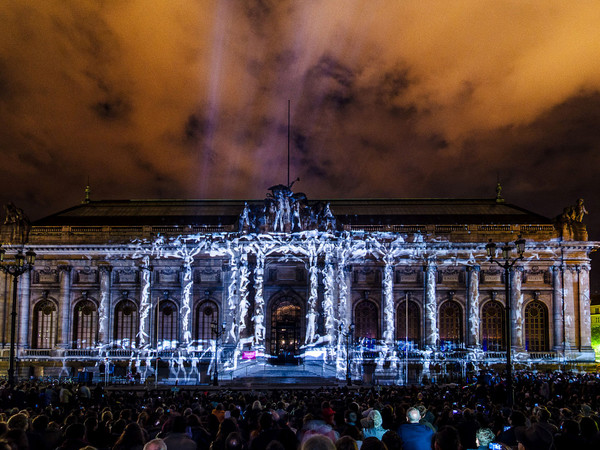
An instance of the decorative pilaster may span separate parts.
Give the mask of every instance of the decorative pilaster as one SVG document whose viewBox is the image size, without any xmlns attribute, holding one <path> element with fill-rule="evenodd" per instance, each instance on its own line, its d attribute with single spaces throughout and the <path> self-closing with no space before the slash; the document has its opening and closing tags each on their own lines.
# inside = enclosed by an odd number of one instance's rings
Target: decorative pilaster
<svg viewBox="0 0 600 450">
<path fill-rule="evenodd" d="M 248 262 L 248 255 L 245 250 L 241 253 L 240 262 L 240 270 L 239 274 L 240 278 L 239 291 L 239 303 L 237 325 L 238 323 L 237 332 L 237 340 L 243 338 L 247 327 L 247 323 L 250 304 L 248 298 L 248 294 L 249 278 L 250 274 Z"/>
<path fill-rule="evenodd" d="M 393 293 L 393 275 L 394 267 L 390 261 L 386 261 L 384 269 L 383 286 L 384 309 L 383 313 L 384 319 L 384 330 L 383 337 L 386 345 L 393 345 L 395 333 L 395 313 Z"/>
<path fill-rule="evenodd" d="M 562 288 L 563 268 L 558 265 L 552 267 L 553 283 L 553 334 L 554 338 L 553 345 L 555 351 L 562 351 L 563 347 L 563 341 L 564 337 L 563 330 L 564 323 L 563 322 L 564 318 L 563 313 L 563 295 Z"/>
<path fill-rule="evenodd" d="M 150 327 L 151 305 L 151 279 L 152 267 L 148 256 L 145 256 L 140 267 L 141 283 L 140 308 L 140 317 L 138 337 L 140 348 L 144 348 L 145 346 L 150 344 L 150 334 L 151 332 Z"/>
<path fill-rule="evenodd" d="M 192 301 L 193 275 L 192 267 L 193 261 L 193 257 L 188 255 L 184 258 L 182 290 L 181 301 L 181 343 L 185 348 L 190 344 L 192 335 L 191 333 L 192 327 L 192 322 L 191 305 Z"/>
<path fill-rule="evenodd" d="M 19 325 L 19 337 L 18 344 L 20 344 L 21 348 L 29 348 L 30 344 L 30 305 L 31 301 L 30 296 L 30 272 L 26 270 L 20 277 L 18 286 L 19 316 L 20 320 Z"/>
<path fill-rule="evenodd" d="M 580 350 L 591 350 L 591 324 L 589 274 L 590 267 L 588 264 L 579 265 L 579 290 L 579 318 Z"/>
<path fill-rule="evenodd" d="M 437 324 L 437 312 L 436 289 L 436 280 L 437 268 L 434 264 L 430 263 L 424 268 L 425 272 L 424 295 L 425 300 L 424 304 L 425 320 L 425 345 L 431 349 L 435 349 L 437 347 L 439 339 L 439 332 Z"/>
<path fill-rule="evenodd" d="M 326 261 L 323 270 L 324 293 L 323 298 L 323 306 L 325 335 L 330 337 L 328 347 L 331 349 L 335 341 L 336 330 L 335 323 L 334 299 L 335 285 L 334 268 L 331 259 L 329 250 L 326 254 Z"/>
<path fill-rule="evenodd" d="M 236 341 L 237 332 L 236 315 L 238 300 L 238 286 L 239 278 L 238 261 L 236 255 L 231 255 L 229 266 L 229 281 L 227 295 L 227 303 L 228 311 L 227 316 L 223 313 L 223 322 L 229 322 L 229 330 L 226 335 L 223 336 L 223 342 L 227 342 L 232 343 Z"/>
<path fill-rule="evenodd" d="M 307 320 L 305 338 L 305 344 L 309 344 L 313 342 L 316 331 L 316 322 L 317 312 L 316 312 L 318 297 L 318 279 L 319 273 L 317 265 L 317 259 L 316 252 L 311 252 L 309 258 L 309 278 L 310 290 L 307 305 Z"/>
<path fill-rule="evenodd" d="M 524 346 L 523 344 L 524 330 L 524 322 L 523 313 L 524 299 L 522 291 L 522 284 L 524 268 L 520 266 L 516 266 L 512 268 L 510 275 L 512 277 L 511 290 L 510 294 L 512 298 L 511 318 L 512 324 L 511 330 L 512 334 L 511 338 L 512 342 L 512 348 L 518 350 L 522 350 Z"/>
<path fill-rule="evenodd" d="M 480 270 L 480 266 L 470 266 L 467 268 L 468 272 L 467 304 L 468 316 L 468 328 L 467 345 L 473 348 L 478 348 L 480 345 L 480 305 L 479 290 Z"/>
<path fill-rule="evenodd" d="M 254 313 L 252 320 L 254 323 L 254 345 L 257 350 L 264 351 L 265 347 L 265 339 L 266 329 L 264 323 L 265 319 L 264 306 L 264 274 L 265 256 L 262 251 L 258 250 L 256 258 L 256 266 L 254 270 L 254 288 L 255 292 L 254 305 Z"/>
<path fill-rule="evenodd" d="M 98 266 L 100 277 L 100 301 L 98 313 L 99 319 L 99 343 L 102 345 L 107 345 L 112 339 L 109 320 L 110 316 L 111 300 L 111 278 L 112 266 L 105 264 Z"/>
<path fill-rule="evenodd" d="M 564 297 L 564 348 L 568 351 L 576 348 L 576 336 L 577 332 L 575 324 L 575 290 L 574 277 L 577 273 L 576 267 L 571 265 L 567 265 L 564 269 L 564 283 L 563 287 Z"/>
<path fill-rule="evenodd" d="M 58 343 L 58 347 L 65 349 L 70 347 L 70 341 L 69 337 L 71 318 L 71 277 L 72 267 L 69 265 L 62 265 L 58 267 L 60 283 L 60 302 L 59 311 L 60 333 L 60 340 Z"/>
</svg>

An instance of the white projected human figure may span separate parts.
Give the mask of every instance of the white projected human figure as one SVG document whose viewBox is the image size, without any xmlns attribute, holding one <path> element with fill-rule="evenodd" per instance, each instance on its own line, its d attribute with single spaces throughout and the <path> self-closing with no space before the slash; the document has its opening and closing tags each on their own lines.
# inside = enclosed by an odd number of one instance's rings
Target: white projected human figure
<svg viewBox="0 0 600 450">
<path fill-rule="evenodd" d="M 310 344 L 314 340 L 316 329 L 316 322 L 317 314 L 312 308 L 307 314 L 306 319 L 307 317 L 307 326 L 306 333 L 305 344 Z"/>
</svg>

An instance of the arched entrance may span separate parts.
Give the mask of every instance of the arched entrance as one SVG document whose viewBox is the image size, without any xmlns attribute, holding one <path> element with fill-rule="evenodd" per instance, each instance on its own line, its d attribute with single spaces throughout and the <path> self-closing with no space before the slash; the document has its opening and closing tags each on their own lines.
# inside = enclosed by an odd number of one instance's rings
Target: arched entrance
<svg viewBox="0 0 600 450">
<path fill-rule="evenodd" d="M 290 296 L 283 296 L 274 300 L 271 305 L 269 346 L 273 363 L 286 364 L 288 363 L 297 364 L 297 356 L 300 348 L 302 336 L 301 337 L 302 329 L 301 325 L 303 321 L 302 314 L 302 309 L 299 300 Z"/>
</svg>

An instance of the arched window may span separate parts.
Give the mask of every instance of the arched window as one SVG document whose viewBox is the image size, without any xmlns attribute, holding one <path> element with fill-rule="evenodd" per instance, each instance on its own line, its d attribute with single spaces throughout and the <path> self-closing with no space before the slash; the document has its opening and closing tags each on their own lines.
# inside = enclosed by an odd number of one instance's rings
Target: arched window
<svg viewBox="0 0 600 450">
<path fill-rule="evenodd" d="M 481 322 L 481 334 L 482 346 L 484 351 L 498 351 L 506 349 L 505 332 L 505 311 L 503 305 L 497 301 L 489 301 L 482 307 Z"/>
<path fill-rule="evenodd" d="M 525 307 L 525 346 L 526 350 L 531 352 L 544 351 L 548 351 L 549 344 L 548 331 L 548 312 L 546 307 L 541 301 L 532 301 Z"/>
<path fill-rule="evenodd" d="M 57 314 L 57 309 L 55 303 L 48 299 L 44 299 L 36 303 L 33 313 L 33 323 L 32 332 L 33 336 L 32 343 L 32 347 L 38 349 L 49 349 L 53 348 L 56 342 L 57 326 L 58 319 Z"/>
<path fill-rule="evenodd" d="M 139 330 L 138 313 L 137 305 L 129 300 L 122 300 L 115 306 L 115 318 L 114 329 L 115 343 L 119 346 L 126 349 L 133 348 L 136 346 L 137 334 Z"/>
<path fill-rule="evenodd" d="M 363 338 L 374 339 L 379 339 L 379 316 L 377 307 L 374 302 L 367 300 L 362 300 L 356 305 L 354 314 L 355 330 L 355 335 L 357 339 Z"/>
<path fill-rule="evenodd" d="M 211 330 L 211 323 L 219 323 L 219 313 L 217 304 L 210 300 L 204 300 L 196 307 L 195 320 L 195 335 L 194 339 L 201 345 L 207 345 L 210 339 L 214 339 Z"/>
<path fill-rule="evenodd" d="M 299 301 L 295 298 L 291 296 L 283 296 L 273 301 L 271 306 L 270 351 L 273 356 L 283 357 L 297 354 L 301 343 L 302 324 L 303 322 L 302 313 Z"/>
<path fill-rule="evenodd" d="M 157 326 L 158 349 L 168 349 L 177 347 L 178 337 L 178 313 L 176 304 L 172 301 L 168 300 L 161 300 L 158 305 L 159 310 Z"/>
<path fill-rule="evenodd" d="M 81 300 L 75 305 L 74 310 L 73 343 L 73 348 L 82 349 L 92 348 L 96 346 L 98 335 L 98 311 L 96 305 L 91 300 Z"/>
<path fill-rule="evenodd" d="M 456 301 L 450 300 L 445 302 L 440 306 L 439 313 L 439 334 L 440 344 L 443 346 L 456 346 L 462 343 L 463 339 L 462 314 L 462 308 Z"/>
<path fill-rule="evenodd" d="M 409 348 L 419 348 L 421 340 L 421 326 L 420 309 L 414 301 L 408 301 L 408 317 L 407 314 L 407 305 L 406 301 L 402 301 L 398 307 L 396 317 L 397 315 L 397 339 L 402 343 L 408 340 Z M 408 318 L 408 329 L 407 326 L 407 316 Z"/>
</svg>

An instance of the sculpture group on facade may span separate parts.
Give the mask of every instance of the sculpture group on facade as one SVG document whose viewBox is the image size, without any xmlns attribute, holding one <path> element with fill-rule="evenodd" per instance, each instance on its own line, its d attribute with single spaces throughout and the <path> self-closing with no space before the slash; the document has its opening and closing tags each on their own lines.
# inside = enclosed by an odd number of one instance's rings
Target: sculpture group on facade
<svg viewBox="0 0 600 450">
<path fill-rule="evenodd" d="M 20 245 L 24 245 L 28 240 L 29 234 L 31 227 L 31 223 L 30 221 L 22 209 L 17 207 L 11 202 L 10 202 L 4 206 L 5 214 L 4 226 L 8 231 L 8 238 L 11 244 Z"/>
<path fill-rule="evenodd" d="M 280 185 L 270 187 L 263 206 L 251 206 L 246 203 L 239 220 L 240 230 L 246 233 L 251 232 L 295 232 L 309 230 L 332 231 L 336 230 L 336 221 L 329 204 L 320 202 L 310 205 L 305 193 L 295 193 L 291 190 L 291 186 Z"/>
<path fill-rule="evenodd" d="M 563 213 L 556 218 L 557 227 L 561 234 L 562 240 L 588 241 L 588 235 L 586 227 L 583 223 L 584 216 L 588 213 L 584 204 L 584 199 L 579 198 L 575 205 L 564 208 Z"/>
</svg>

